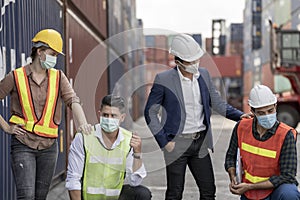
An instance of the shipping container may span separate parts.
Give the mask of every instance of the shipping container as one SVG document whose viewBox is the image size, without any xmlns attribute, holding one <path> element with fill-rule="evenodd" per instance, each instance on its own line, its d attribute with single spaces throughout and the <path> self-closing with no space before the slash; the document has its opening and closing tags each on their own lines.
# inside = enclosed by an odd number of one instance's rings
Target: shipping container
<svg viewBox="0 0 300 200">
<path fill-rule="evenodd" d="M 146 63 L 150 63 L 155 62 L 155 37 L 151 35 L 146 35 L 145 38 L 145 50 L 144 48 L 145 56 L 145 61 Z"/>
<path fill-rule="evenodd" d="M 106 39 L 107 37 L 107 0 L 89 0 L 89 2 L 88 3 L 84 1 L 80 0 L 72 0 L 68 1 L 65 2 L 68 2 L 67 6 L 75 12 L 80 17 L 82 21 L 90 27 L 88 28 L 94 29 L 100 33 L 102 39 Z"/>
<path fill-rule="evenodd" d="M 121 55 L 120 52 L 122 52 L 127 51 L 123 48 L 125 48 L 125 39 L 123 34 L 121 34 L 125 29 L 125 26 L 123 22 L 123 1 L 115 0 L 109 0 L 108 2 L 107 0 L 108 12 L 107 14 L 108 18 L 108 22 L 107 20 L 108 28 L 108 38 L 114 36 L 115 36 L 115 40 L 110 41 L 109 46 L 109 48 L 113 49 L 116 53 L 116 54 Z M 122 58 L 125 62 L 125 58 Z M 120 34 L 119 36 L 115 35 Z"/>
<path fill-rule="evenodd" d="M 248 104 L 248 100 L 250 91 L 254 85 L 253 84 L 253 71 L 251 70 L 247 70 L 249 71 L 244 71 L 243 82 L 243 111 L 246 113 L 250 111 Z"/>
<path fill-rule="evenodd" d="M 172 40 L 173 35 L 169 36 L 170 35 L 146 35 L 145 38 L 145 50 L 144 48 L 145 56 L 145 79 L 147 84 L 145 87 L 146 91 L 147 91 L 145 95 L 146 95 L 145 99 L 147 99 L 155 77 L 157 74 L 167 69 L 171 66 L 173 67 L 175 65 L 174 60 L 174 56 L 170 55 L 168 52 L 169 47 Z"/>
<path fill-rule="evenodd" d="M 243 40 L 243 24 L 241 23 L 232 23 L 230 26 L 230 40 L 231 44 L 233 42 L 242 42 Z"/>
<path fill-rule="evenodd" d="M 147 84 L 145 81 L 145 70 L 144 63 L 145 59 L 144 52 L 145 42 L 145 38 L 143 32 L 143 24 L 141 19 L 137 19 L 137 29 L 135 30 L 136 34 L 136 41 L 131 41 L 136 45 L 133 52 L 134 52 L 134 67 L 136 68 L 133 72 L 133 86 L 134 90 L 132 96 L 132 108 L 130 111 L 130 116 L 132 116 L 133 122 L 137 120 L 141 117 L 143 117 L 144 109 L 146 100 L 145 97 L 146 97 L 145 86 Z"/>
<path fill-rule="evenodd" d="M 168 45 L 167 36 L 163 35 L 157 35 L 159 36 L 155 36 L 155 57 L 156 63 L 167 65 L 168 65 L 168 56 L 169 52 L 168 49 Z"/>
<path fill-rule="evenodd" d="M 219 72 L 222 77 L 241 77 L 242 73 L 242 60 L 241 56 L 214 56 L 212 57 L 213 61 L 217 67 Z M 216 77 L 220 75 L 213 73 L 212 71 L 211 75 L 212 77 Z"/>
<path fill-rule="evenodd" d="M 168 53 L 169 48 L 169 44 L 168 44 L 170 41 L 168 37 L 169 36 L 161 35 L 146 35 L 145 38 L 145 45 L 146 45 L 144 50 L 145 54 L 145 62 L 148 63 L 155 63 L 164 65 L 168 66 L 169 64 L 169 51 Z"/>
<path fill-rule="evenodd" d="M 242 110 L 242 83 L 243 79 L 242 72 L 242 56 L 216 56 L 208 57 L 208 59 L 205 59 L 205 55 L 201 60 L 201 65 L 208 69 L 212 78 L 213 78 L 215 84 L 217 88 L 221 93 L 224 98 L 226 98 L 227 102 L 236 108 Z M 206 61 L 203 61 L 204 58 Z"/>
<path fill-rule="evenodd" d="M 234 56 L 232 55 L 242 56 L 243 54 L 243 41 L 232 42 L 232 41 L 228 44 L 229 46 L 229 55 L 230 55 Z"/>
<path fill-rule="evenodd" d="M 102 97 L 108 93 L 108 82 L 107 69 L 108 65 L 107 60 L 107 49 L 106 44 L 102 41 L 100 36 L 86 25 L 77 14 L 75 11 L 68 7 L 66 10 L 66 28 L 65 26 L 67 46 L 66 59 L 67 75 L 73 84 L 76 92 L 80 99 L 87 118 L 87 121 L 92 124 L 98 123 L 96 112 L 99 108 L 99 103 Z M 68 132 L 74 133 L 74 130 L 72 126 L 72 116 L 70 112 L 68 114 Z"/>
<path fill-rule="evenodd" d="M 211 56 L 212 54 L 212 38 L 206 38 L 205 40 L 205 44 L 206 52 L 210 54 Z"/>
<path fill-rule="evenodd" d="M 109 51 L 108 56 L 109 68 L 108 66 L 109 91 L 124 97 L 126 101 L 128 110 L 130 112 L 127 116 L 130 116 L 134 112 L 134 119 L 141 117 L 142 113 L 140 108 L 134 106 L 138 106 L 137 99 L 145 100 L 145 92 L 135 92 L 134 90 L 137 86 L 137 84 L 141 84 L 141 79 L 144 75 L 145 71 L 142 67 L 137 72 L 133 69 L 137 66 L 141 65 L 144 60 L 143 49 L 145 45 L 144 40 L 144 36 L 142 30 L 142 22 L 136 18 L 136 13 L 135 0 L 116 1 L 112 1 L 108 1 L 108 7 L 109 11 L 108 14 L 109 38 L 107 43 Z M 155 49 L 144 52 L 151 58 L 150 62 L 154 62 L 155 56 Z M 122 125 L 126 128 L 130 128 L 132 122 L 130 117 L 127 117 Z M 139 77 L 135 76 L 135 73 L 143 76 Z M 134 97 L 131 95 L 137 95 Z"/>
</svg>

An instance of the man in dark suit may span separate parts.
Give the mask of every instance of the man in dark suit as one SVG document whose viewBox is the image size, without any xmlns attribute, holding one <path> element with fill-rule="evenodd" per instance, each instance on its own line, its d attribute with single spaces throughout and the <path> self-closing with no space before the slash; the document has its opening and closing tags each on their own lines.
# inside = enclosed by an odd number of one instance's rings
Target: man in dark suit
<svg viewBox="0 0 300 200">
<path fill-rule="evenodd" d="M 184 34 L 180 34 L 173 39 L 170 49 L 170 53 L 175 56 L 176 67 L 158 74 L 156 77 L 144 111 L 146 121 L 150 129 L 159 145 L 163 150 L 166 164 L 167 184 L 167 189 L 165 199 L 182 199 L 182 195 L 184 187 L 186 167 L 188 165 L 197 184 L 200 194 L 200 199 L 215 199 L 215 193 L 216 189 L 215 185 L 213 169 L 208 149 L 213 150 L 213 144 L 210 119 L 211 113 L 211 107 L 215 111 L 229 119 L 236 121 L 240 119 L 243 113 L 229 105 L 224 101 L 215 88 L 208 72 L 205 68 L 199 68 L 199 62 L 204 53 L 196 41 L 191 36 Z M 162 117 L 160 120 L 158 115 L 162 107 Z"/>
</svg>

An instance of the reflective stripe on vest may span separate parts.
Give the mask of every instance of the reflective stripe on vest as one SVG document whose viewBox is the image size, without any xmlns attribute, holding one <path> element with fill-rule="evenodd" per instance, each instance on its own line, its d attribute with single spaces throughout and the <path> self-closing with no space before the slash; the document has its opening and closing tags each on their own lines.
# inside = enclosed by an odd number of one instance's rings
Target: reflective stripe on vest
<svg viewBox="0 0 300 200">
<path fill-rule="evenodd" d="M 276 158 L 276 156 L 277 152 L 275 151 L 270 150 L 262 148 L 260 148 L 247 144 L 243 142 L 242 143 L 241 148 L 245 151 L 246 151 L 253 154 L 266 157 L 272 158 Z"/>
<path fill-rule="evenodd" d="M 238 137 L 238 145 L 241 150 L 242 163 L 244 172 L 243 177 L 243 182 L 250 183 L 256 183 L 268 180 L 271 176 L 280 174 L 279 161 L 281 149 L 285 139 L 287 133 L 291 130 L 295 136 L 293 129 L 282 123 L 280 123 L 274 135 L 267 140 L 262 142 L 259 141 L 254 138 L 252 129 L 253 119 L 244 119 L 240 121 L 237 131 Z M 273 189 L 269 189 L 265 190 L 250 190 L 245 192 L 245 196 L 250 199 L 264 199 L 272 193 Z"/>
<path fill-rule="evenodd" d="M 26 72 L 25 67 L 22 67 L 15 70 L 14 71 L 15 84 L 17 89 L 21 107 L 22 107 L 23 117 L 15 115 L 12 115 L 9 121 L 11 123 L 23 125 L 24 129 L 28 131 L 44 137 L 56 138 L 58 133 L 58 125 L 54 121 L 54 115 L 56 107 L 57 97 L 58 99 L 59 83 L 60 76 L 58 70 L 52 69 L 48 69 L 48 83 L 47 96 L 43 112 L 41 118 L 37 119 L 34 108 L 33 103 L 32 96 L 29 83 Z"/>
<path fill-rule="evenodd" d="M 89 135 L 83 135 L 84 140 L 85 158 L 85 165 L 84 169 L 83 178 L 82 195 L 84 200 L 89 200 L 96 199 L 94 200 L 118 199 L 120 193 L 123 186 L 125 176 L 126 168 L 126 161 L 128 154 L 130 151 L 130 141 L 133 133 L 122 128 L 120 128 L 124 138 L 116 148 L 109 150 L 106 149 L 96 137 L 94 133 Z M 100 131 L 99 129 L 95 131 Z"/>
</svg>

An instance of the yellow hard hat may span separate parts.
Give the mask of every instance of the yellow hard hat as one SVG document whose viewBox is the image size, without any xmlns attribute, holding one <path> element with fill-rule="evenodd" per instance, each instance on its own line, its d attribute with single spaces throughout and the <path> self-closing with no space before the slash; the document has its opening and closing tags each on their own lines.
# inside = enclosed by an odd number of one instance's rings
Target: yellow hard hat
<svg viewBox="0 0 300 200">
<path fill-rule="evenodd" d="M 62 51 L 63 47 L 63 41 L 60 33 L 53 29 L 44 29 L 37 33 L 31 41 L 37 44 L 41 42 L 45 44 L 52 49 L 59 53 L 64 55 Z M 38 45 L 41 46 L 43 45 Z"/>
</svg>

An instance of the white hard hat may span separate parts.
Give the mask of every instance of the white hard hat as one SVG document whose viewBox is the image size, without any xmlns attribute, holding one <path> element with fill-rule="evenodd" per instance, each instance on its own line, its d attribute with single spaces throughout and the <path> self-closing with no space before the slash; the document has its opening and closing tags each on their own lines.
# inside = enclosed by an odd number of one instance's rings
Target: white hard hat
<svg viewBox="0 0 300 200">
<path fill-rule="evenodd" d="M 270 88 L 264 85 L 256 85 L 250 92 L 249 98 L 248 102 L 251 107 L 255 108 L 259 108 L 271 105 L 276 103 L 277 102 L 277 98 L 276 97 L 273 93 Z"/>
<path fill-rule="evenodd" d="M 176 36 L 175 36 L 172 41 L 169 51 L 169 53 L 180 58 L 181 59 L 187 62 L 191 62 L 196 60 L 203 56 L 204 52 L 196 41 L 190 36 L 186 34 L 181 34 Z"/>
</svg>

